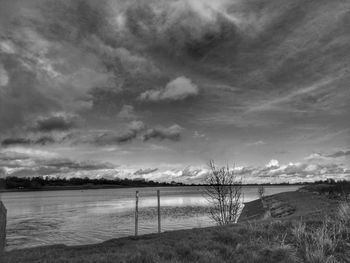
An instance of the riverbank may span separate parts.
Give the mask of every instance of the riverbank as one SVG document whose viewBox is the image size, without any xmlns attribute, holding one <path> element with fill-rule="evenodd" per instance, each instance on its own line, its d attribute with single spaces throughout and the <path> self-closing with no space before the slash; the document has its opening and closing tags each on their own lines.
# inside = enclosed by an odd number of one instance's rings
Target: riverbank
<svg viewBox="0 0 350 263">
<path fill-rule="evenodd" d="M 244 222 L 253 220 L 272 219 L 270 218 L 279 219 L 286 219 L 311 218 L 328 214 L 331 214 L 336 212 L 339 202 L 336 200 L 330 199 L 323 195 L 317 194 L 301 189 L 297 191 L 285 192 L 265 197 L 263 203 L 260 199 L 245 203 L 245 206 L 239 219 L 239 222 Z"/>
<path fill-rule="evenodd" d="M 204 185 L 193 185 L 195 184 L 189 185 L 185 184 L 179 185 L 174 184 L 174 185 L 170 184 L 162 185 L 100 185 L 86 184 L 88 185 L 68 186 L 50 186 L 39 188 L 24 188 L 0 189 L 0 193 L 15 192 L 29 192 L 44 191 L 77 190 L 83 190 L 106 189 L 120 189 L 137 188 L 141 188 L 164 187 L 204 187 Z M 266 185 L 266 187 L 279 186 L 303 186 L 299 184 L 268 184 L 270 185 Z M 244 184 L 241 186 L 255 186 L 259 186 L 260 185 L 252 184 Z"/>
<path fill-rule="evenodd" d="M 155 263 L 166 262 L 170 263 L 189 262 L 232 262 L 232 258 L 237 262 L 311 262 L 304 260 L 308 257 L 319 257 L 319 261 L 312 262 L 323 262 L 332 257 L 340 262 L 348 262 L 350 249 L 348 245 L 350 234 L 349 226 L 343 224 L 339 217 L 335 217 L 334 221 L 322 221 L 323 217 L 318 215 L 333 214 L 337 213 L 338 206 L 333 201 L 309 192 L 295 191 L 282 193 L 270 196 L 270 200 L 277 200 L 282 203 L 282 207 L 286 204 L 295 208 L 293 214 L 276 218 L 271 217 L 266 220 L 258 220 L 250 221 L 241 219 L 239 224 L 220 227 L 213 227 L 185 230 L 166 232 L 159 235 L 153 234 L 136 237 L 130 237 L 110 240 L 99 244 L 79 246 L 69 246 L 61 245 L 15 250 L 6 253 L 4 263 L 23 262 L 29 263 L 34 262 L 65 262 L 69 263 L 82 262 L 112 262 L 139 263 L 144 262 Z M 257 204 L 259 200 L 247 203 L 246 212 L 251 208 L 250 204 Z M 324 239 L 318 240 L 320 230 Z M 303 223 L 299 220 L 303 216 Z M 318 251 L 323 246 L 324 250 Z"/>
<path fill-rule="evenodd" d="M 51 186 L 42 188 L 14 189 L 0 189 L 0 193 L 15 192 L 26 192 L 47 191 L 53 191 L 78 190 L 87 190 L 108 189 L 119 189 L 136 188 L 157 187 L 157 186 L 133 186 L 113 185 L 81 185 L 79 186 Z M 183 187 L 187 185 L 184 185 L 180 186 L 174 185 L 169 185 L 165 186 L 158 186 L 160 187 Z"/>
</svg>

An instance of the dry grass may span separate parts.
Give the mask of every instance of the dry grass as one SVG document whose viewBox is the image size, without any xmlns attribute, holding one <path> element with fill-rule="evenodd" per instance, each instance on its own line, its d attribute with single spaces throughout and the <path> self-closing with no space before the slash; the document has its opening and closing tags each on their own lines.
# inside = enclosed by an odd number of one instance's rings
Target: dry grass
<svg viewBox="0 0 350 263">
<path fill-rule="evenodd" d="M 302 262 L 317 263 L 325 263 L 346 262 L 350 262 L 350 255 L 348 251 L 350 251 L 350 207 L 349 203 L 341 203 L 339 207 L 338 214 L 332 217 L 326 216 L 324 217 L 322 222 L 316 222 L 312 224 L 308 224 L 300 221 L 292 230 L 292 232 L 295 238 L 295 245 L 298 251 L 299 256 Z"/>
</svg>

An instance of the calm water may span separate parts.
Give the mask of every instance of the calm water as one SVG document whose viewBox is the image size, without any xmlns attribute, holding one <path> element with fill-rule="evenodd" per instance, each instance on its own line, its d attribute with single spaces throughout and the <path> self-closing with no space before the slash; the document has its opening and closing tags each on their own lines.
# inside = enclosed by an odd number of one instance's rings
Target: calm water
<svg viewBox="0 0 350 263">
<path fill-rule="evenodd" d="M 95 243 L 118 237 L 133 235 L 134 231 L 135 190 L 140 190 L 139 213 L 139 234 L 157 232 L 157 207 L 156 190 L 161 189 L 161 203 L 162 231 L 215 225 L 208 216 L 208 205 L 206 199 L 202 195 L 202 187 L 162 187 L 160 188 L 144 188 L 85 190 L 78 190 L 31 192 L 22 192 L 2 193 L 1 198 L 8 210 L 7 239 L 8 249 L 57 244 L 75 245 Z M 273 186 L 265 188 L 266 194 L 297 190 L 297 186 Z M 244 187 L 244 202 L 250 201 L 257 198 L 257 187 Z"/>
</svg>

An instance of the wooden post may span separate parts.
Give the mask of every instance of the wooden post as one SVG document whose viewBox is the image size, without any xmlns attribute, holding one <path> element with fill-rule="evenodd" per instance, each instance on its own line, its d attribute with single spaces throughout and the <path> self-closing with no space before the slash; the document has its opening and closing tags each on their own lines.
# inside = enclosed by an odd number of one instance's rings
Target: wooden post
<svg viewBox="0 0 350 263">
<path fill-rule="evenodd" d="M 135 236 L 138 236 L 138 205 L 139 191 L 136 191 L 136 200 L 135 215 Z"/>
<path fill-rule="evenodd" d="M 160 190 L 157 190 L 157 194 L 158 206 L 158 233 L 161 233 L 161 221 L 160 206 Z"/>
<path fill-rule="evenodd" d="M 2 258 L 4 251 L 6 243 L 6 223 L 7 211 L 5 207 L 1 201 L 0 202 L 0 259 Z"/>
</svg>

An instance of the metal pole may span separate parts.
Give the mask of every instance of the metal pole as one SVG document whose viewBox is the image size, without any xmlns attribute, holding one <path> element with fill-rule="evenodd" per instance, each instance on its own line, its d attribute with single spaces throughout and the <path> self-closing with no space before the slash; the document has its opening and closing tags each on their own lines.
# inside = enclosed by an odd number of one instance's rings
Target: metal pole
<svg viewBox="0 0 350 263">
<path fill-rule="evenodd" d="M 158 206 L 158 233 L 161 233 L 161 221 L 160 206 L 160 190 L 157 190 L 157 194 Z"/>
<path fill-rule="evenodd" d="M 140 192 L 136 191 L 136 201 L 135 206 L 136 204 L 135 211 L 135 236 L 138 236 L 138 200 L 139 196 L 138 193 Z"/>
</svg>

